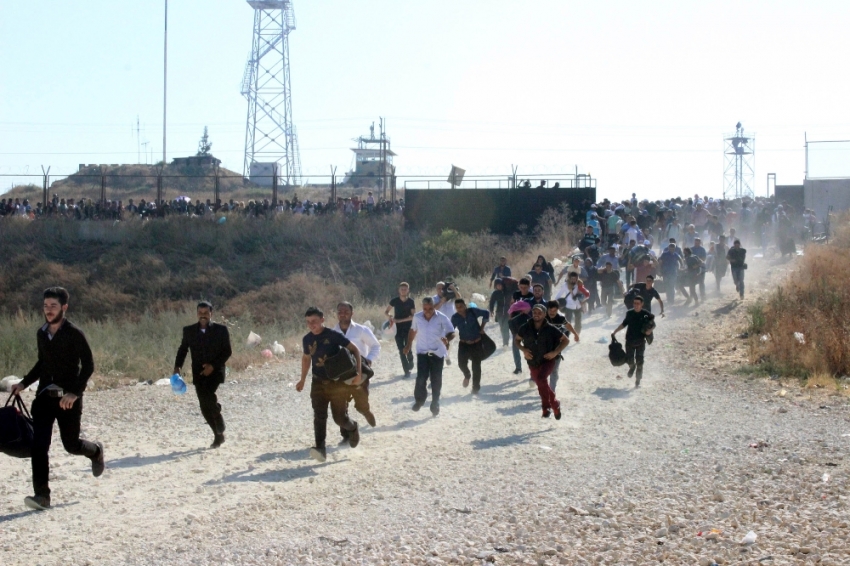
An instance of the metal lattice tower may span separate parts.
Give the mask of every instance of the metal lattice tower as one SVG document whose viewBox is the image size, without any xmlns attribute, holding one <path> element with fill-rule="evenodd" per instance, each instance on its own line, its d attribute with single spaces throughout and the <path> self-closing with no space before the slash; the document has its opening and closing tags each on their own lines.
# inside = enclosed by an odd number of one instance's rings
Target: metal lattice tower
<svg viewBox="0 0 850 566">
<path fill-rule="evenodd" d="M 724 136 L 724 152 L 725 156 L 724 173 L 724 199 L 750 197 L 754 196 L 754 151 L 755 135 L 745 136 L 742 124 L 738 121 L 735 133 Z"/>
<path fill-rule="evenodd" d="M 241 91 L 248 101 L 245 147 L 244 175 L 257 178 L 257 182 L 266 185 L 272 185 L 271 175 L 277 170 L 281 184 L 285 186 L 299 184 L 301 169 L 296 130 L 292 118 L 288 33 L 296 29 L 292 0 L 246 0 L 255 11 L 252 50 L 246 66 Z"/>
</svg>

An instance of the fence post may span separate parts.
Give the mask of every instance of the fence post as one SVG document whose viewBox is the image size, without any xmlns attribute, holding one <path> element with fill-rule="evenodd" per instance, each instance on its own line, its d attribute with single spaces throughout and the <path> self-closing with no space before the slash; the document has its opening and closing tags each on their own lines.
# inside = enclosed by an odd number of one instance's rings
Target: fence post
<svg viewBox="0 0 850 566">
<path fill-rule="evenodd" d="M 50 167 L 48 166 L 46 172 L 43 165 L 41 166 L 43 173 L 43 192 L 42 213 L 45 217 L 47 214 L 47 208 L 49 181 L 49 175 Z"/>
<path fill-rule="evenodd" d="M 216 213 L 220 207 L 220 184 L 219 168 L 218 164 L 214 164 L 214 192 L 213 209 Z"/>
<path fill-rule="evenodd" d="M 103 168 L 101 168 L 101 195 L 100 193 L 101 209 L 104 210 L 105 208 L 106 201 L 105 184 L 105 174 Z"/>
</svg>

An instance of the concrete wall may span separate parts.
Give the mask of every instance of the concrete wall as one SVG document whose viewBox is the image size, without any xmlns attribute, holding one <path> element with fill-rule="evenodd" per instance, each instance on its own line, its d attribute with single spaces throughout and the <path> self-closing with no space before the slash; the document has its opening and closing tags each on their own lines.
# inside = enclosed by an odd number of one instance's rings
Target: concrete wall
<svg viewBox="0 0 850 566">
<path fill-rule="evenodd" d="M 804 195 L 805 207 L 813 209 L 817 217 L 820 219 L 826 216 L 829 207 L 832 206 L 836 212 L 850 209 L 850 178 L 843 179 L 806 179 L 804 182 Z"/>
</svg>

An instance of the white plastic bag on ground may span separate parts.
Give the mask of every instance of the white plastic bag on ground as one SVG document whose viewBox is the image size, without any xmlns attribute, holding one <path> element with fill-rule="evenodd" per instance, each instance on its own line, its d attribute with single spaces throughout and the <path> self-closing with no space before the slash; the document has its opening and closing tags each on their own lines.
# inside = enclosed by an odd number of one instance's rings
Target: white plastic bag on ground
<svg viewBox="0 0 850 566">
<path fill-rule="evenodd" d="M 478 304 L 480 308 L 484 308 L 479 305 L 485 305 L 487 302 L 487 300 L 482 294 L 478 293 L 473 293 L 472 296 L 472 301 Z"/>
<path fill-rule="evenodd" d="M 254 347 L 260 344 L 261 340 L 260 336 L 252 331 L 249 334 L 246 341 L 246 345 L 249 347 Z"/>
<path fill-rule="evenodd" d="M 285 355 L 286 352 L 284 346 L 275 341 L 273 344 L 272 348 L 272 352 L 276 355 Z"/>
<path fill-rule="evenodd" d="M 154 382 L 154 385 L 159 386 L 169 386 L 171 385 L 170 378 L 162 378 Z"/>
<path fill-rule="evenodd" d="M 374 333 L 375 332 L 375 328 L 373 324 L 372 324 L 370 320 L 368 320 L 364 322 L 363 325 Z"/>
</svg>

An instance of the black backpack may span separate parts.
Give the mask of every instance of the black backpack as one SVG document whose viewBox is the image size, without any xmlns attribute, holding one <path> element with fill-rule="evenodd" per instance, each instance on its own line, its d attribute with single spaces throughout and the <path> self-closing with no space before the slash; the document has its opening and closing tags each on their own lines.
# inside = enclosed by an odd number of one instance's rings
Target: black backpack
<svg viewBox="0 0 850 566">
<path fill-rule="evenodd" d="M 635 286 L 631 287 L 624 296 L 624 303 L 627 309 L 633 309 L 633 304 L 634 298 L 641 295 L 640 290 Z"/>
<path fill-rule="evenodd" d="M 612 342 L 609 346 L 609 359 L 612 365 L 616 367 L 624 365 L 627 360 L 626 354 L 620 342 L 617 341 L 616 338 L 612 338 Z"/>
</svg>

